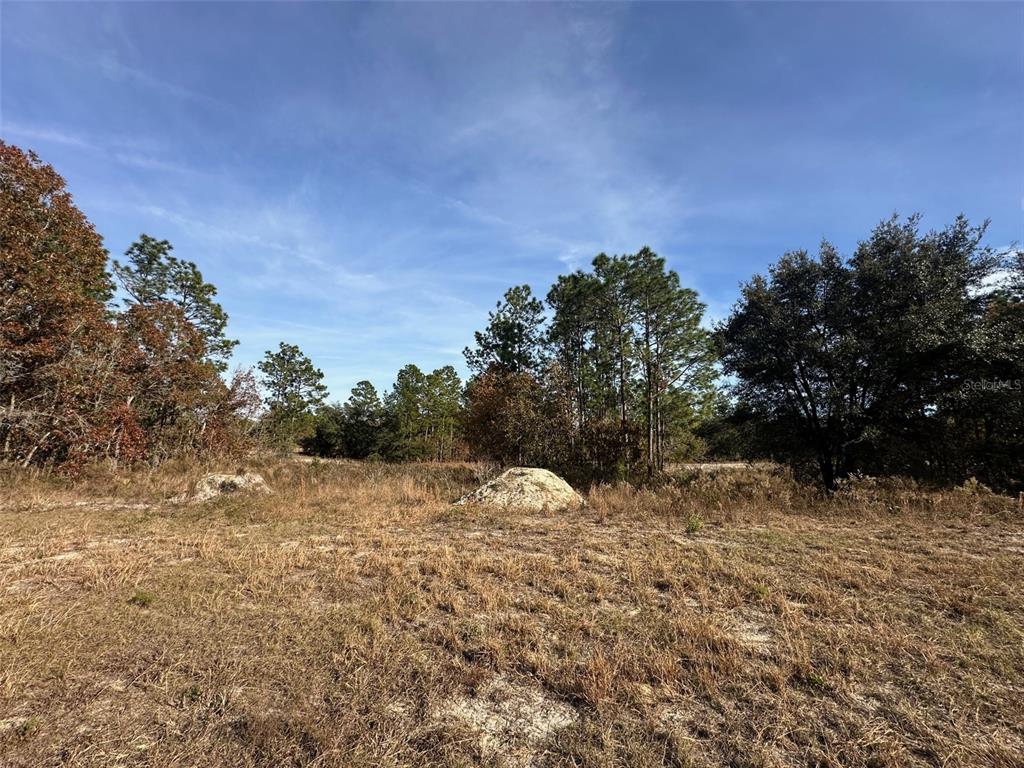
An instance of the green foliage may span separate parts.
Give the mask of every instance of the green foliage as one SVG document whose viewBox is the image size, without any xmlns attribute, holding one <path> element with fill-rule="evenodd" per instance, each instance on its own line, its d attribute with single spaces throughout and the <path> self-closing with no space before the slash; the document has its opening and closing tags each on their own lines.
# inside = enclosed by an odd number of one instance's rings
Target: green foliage
<svg viewBox="0 0 1024 768">
<path fill-rule="evenodd" d="M 454 367 L 448 365 L 435 370 L 427 376 L 425 391 L 425 412 L 424 429 L 426 441 L 430 448 L 430 457 L 440 461 L 454 459 L 457 447 L 461 437 L 461 421 L 463 406 L 463 385 Z"/>
<path fill-rule="evenodd" d="M 344 457 L 346 449 L 344 442 L 346 425 L 344 407 L 339 404 L 328 404 L 320 407 L 315 414 L 311 431 L 300 442 L 303 450 L 311 455 L 328 458 L 337 458 Z"/>
<path fill-rule="evenodd" d="M 139 607 L 146 608 L 150 607 L 156 600 L 156 595 L 150 591 L 142 590 L 138 590 L 129 598 L 128 603 Z"/>
<path fill-rule="evenodd" d="M 391 458 L 403 460 L 420 459 L 428 457 L 429 448 L 423 439 L 426 431 L 426 377 L 416 365 L 409 363 L 398 372 L 394 387 L 386 397 L 389 424 L 391 428 L 386 440 L 387 445 L 386 452 Z"/>
<path fill-rule="evenodd" d="M 415 365 L 406 365 L 398 374 L 395 385 L 385 399 L 389 431 L 381 454 L 392 460 L 451 460 L 459 434 L 459 425 L 462 406 L 462 384 L 453 366 L 440 368 L 426 375 Z"/>
<path fill-rule="evenodd" d="M 702 455 L 728 461 L 762 459 L 773 459 L 772 443 L 763 441 L 768 430 L 766 424 L 760 420 L 747 405 L 734 403 L 725 390 L 715 393 L 704 415 L 696 426 L 694 432 L 703 447 Z"/>
<path fill-rule="evenodd" d="M 383 437 L 383 429 L 386 414 L 376 388 L 368 381 L 363 380 L 356 384 L 343 408 L 344 416 L 344 430 L 343 434 L 344 456 L 357 459 L 364 459 L 374 455 L 379 455 Z"/>
<path fill-rule="evenodd" d="M 271 438 L 278 446 L 286 448 L 308 436 L 313 427 L 313 413 L 327 396 L 327 388 L 322 384 L 323 374 L 297 346 L 280 342 L 277 352 L 267 351 L 257 367 L 262 374 L 261 383 L 266 393 L 264 402 L 267 408 L 266 420 Z"/>
<path fill-rule="evenodd" d="M 331 457 L 363 458 L 375 456 L 392 461 L 417 460 L 451 460 L 461 439 L 462 384 L 454 368 L 448 365 L 425 375 L 416 365 L 408 365 L 399 371 L 394 388 L 381 400 L 371 382 L 359 382 L 345 405 L 331 405 L 320 409 L 316 416 L 313 435 L 303 443 L 307 451 L 316 455 Z"/>
<path fill-rule="evenodd" d="M 370 381 L 357 382 L 345 404 L 333 404 L 321 407 L 317 412 L 313 424 L 312 434 L 301 443 L 307 452 L 318 456 L 363 459 L 374 457 L 383 458 L 394 441 L 393 437 L 395 420 L 385 407 L 376 389 Z"/>
<path fill-rule="evenodd" d="M 611 257 L 601 253 L 593 262 L 593 271 L 560 276 L 546 297 L 553 316 L 545 329 L 536 306 L 530 334 L 504 332 L 511 326 L 505 319 L 514 300 L 523 303 L 521 289 L 511 289 L 485 331 L 477 334 L 477 349 L 466 353 L 477 374 L 468 394 L 470 443 L 479 454 L 503 461 L 531 461 L 579 478 L 625 477 L 641 472 L 649 477 L 662 470 L 667 459 L 688 455 L 701 449 L 693 432 L 713 393 L 714 351 L 710 335 L 701 325 L 704 309 L 693 290 L 681 287 L 678 275 L 647 247 L 635 254 Z M 531 348 L 521 351 L 514 359 L 536 361 L 532 367 L 511 364 L 498 351 L 512 347 L 495 339 L 530 340 Z"/>
<path fill-rule="evenodd" d="M 464 353 L 468 366 L 478 374 L 495 367 L 509 373 L 533 372 L 540 364 L 539 354 L 543 320 L 543 304 L 534 297 L 528 284 L 511 288 L 505 293 L 503 301 L 499 301 L 495 310 L 489 314 L 488 325 L 484 331 L 475 333 L 476 349 L 465 348 Z"/>
<path fill-rule="evenodd" d="M 1004 255 L 1001 265 L 1005 278 L 987 297 L 977 330 L 974 351 L 966 377 L 959 389 L 944 399 L 941 412 L 946 415 L 942 456 L 949 465 L 946 474 L 954 479 L 977 476 L 996 488 L 1018 490 L 1024 489 L 1024 251 L 1017 250 Z"/>
<path fill-rule="evenodd" d="M 649 475 L 664 468 L 667 444 L 675 444 L 677 453 L 686 451 L 684 447 L 691 437 L 695 415 L 711 400 L 714 375 L 714 357 L 710 334 L 701 326 L 705 306 L 699 302 L 695 290 L 681 287 L 677 273 L 666 270 L 665 261 L 647 247 L 625 259 L 627 266 L 623 287 L 628 315 L 635 317 L 632 346 L 637 360 L 639 395 L 643 402 L 641 415 L 646 435 L 647 471 Z"/>
<path fill-rule="evenodd" d="M 743 287 L 740 303 L 719 331 L 726 371 L 738 377 L 736 395 L 777 438 L 776 449 L 794 462 L 812 461 L 824 485 L 830 489 L 855 470 L 874 474 L 903 473 L 921 477 L 955 474 L 958 452 L 951 443 L 949 428 L 960 423 L 962 390 L 979 372 L 979 354 L 995 362 L 990 353 L 982 354 L 986 312 L 994 301 L 984 282 L 999 264 L 993 253 L 980 245 L 985 227 L 972 227 L 962 216 L 943 231 L 920 234 L 916 215 L 902 222 L 895 217 L 882 222 L 845 262 L 830 243 L 823 243 L 816 259 L 801 251 L 784 255 L 765 278 L 758 276 Z"/>
<path fill-rule="evenodd" d="M 114 260 L 113 272 L 128 296 L 128 306 L 138 305 L 149 308 L 164 302 L 178 307 L 186 320 L 200 332 L 205 343 L 207 357 L 221 373 L 225 370 L 232 351 L 238 342 L 227 338 L 225 332 L 228 318 L 221 305 L 214 300 L 217 290 L 212 284 L 206 282 L 195 263 L 178 259 L 170 254 L 173 248 L 167 240 L 158 240 L 144 233 L 126 252 L 127 265 Z"/>
</svg>

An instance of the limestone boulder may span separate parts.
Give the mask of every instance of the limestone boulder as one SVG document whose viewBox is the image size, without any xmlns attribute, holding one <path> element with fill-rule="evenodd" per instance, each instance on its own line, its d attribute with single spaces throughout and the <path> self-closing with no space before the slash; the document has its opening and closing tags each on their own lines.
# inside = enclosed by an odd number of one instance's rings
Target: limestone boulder
<svg viewBox="0 0 1024 768">
<path fill-rule="evenodd" d="M 458 500 L 457 505 L 469 504 L 495 507 L 522 512 L 562 511 L 568 509 L 579 509 L 585 504 L 584 499 L 564 480 L 550 471 L 538 468 L 516 467 L 508 470 L 471 493 Z"/>
<path fill-rule="evenodd" d="M 201 503 L 224 495 L 240 493 L 259 494 L 266 494 L 272 491 L 260 474 L 252 472 L 241 472 L 234 474 L 207 474 L 197 482 L 194 491 L 190 494 L 186 494 L 182 500 L 192 503 Z"/>
</svg>

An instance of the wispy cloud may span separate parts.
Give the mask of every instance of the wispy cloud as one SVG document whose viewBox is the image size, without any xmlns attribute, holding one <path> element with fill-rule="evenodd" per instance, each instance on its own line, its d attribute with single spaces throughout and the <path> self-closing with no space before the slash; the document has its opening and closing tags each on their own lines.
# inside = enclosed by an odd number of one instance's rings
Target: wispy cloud
<svg viewBox="0 0 1024 768">
<path fill-rule="evenodd" d="M 190 165 L 160 156 L 152 151 L 158 142 L 141 140 L 137 137 L 108 136 L 100 138 L 58 127 L 25 124 L 17 121 L 4 120 L 0 126 L 0 131 L 8 137 L 31 147 L 39 145 L 57 145 L 85 150 L 106 157 L 113 162 L 126 167 L 160 173 L 169 173 L 193 176 L 209 176 L 206 172 Z M 148 152 L 139 150 L 149 148 Z"/>
<path fill-rule="evenodd" d="M 290 293 L 294 295 L 326 299 L 337 297 L 337 287 L 350 288 L 365 292 L 381 291 L 386 284 L 373 273 L 350 269 L 338 262 L 337 256 L 329 259 L 324 256 L 331 244 L 311 234 L 311 214 L 284 210 L 275 206 L 253 209 L 228 208 L 217 212 L 215 221 L 155 205 L 138 205 L 138 212 L 173 224 L 190 238 L 214 245 L 228 244 L 250 246 L 257 250 L 246 252 L 250 262 L 239 280 L 252 289 Z M 296 269 L 296 260 L 304 266 Z"/>
<path fill-rule="evenodd" d="M 138 49 L 131 37 L 116 23 L 117 15 L 108 7 L 103 18 L 104 23 L 92 31 L 98 36 L 99 49 L 80 45 L 70 46 L 65 34 L 72 31 L 61 24 L 52 15 L 48 15 L 46 24 L 18 27 L 4 34 L 4 43 L 42 54 L 75 70 L 84 68 L 96 72 L 113 83 L 129 83 L 159 94 L 209 107 L 226 108 L 226 103 L 207 94 L 156 75 L 141 66 L 125 62 L 124 56 L 139 56 Z M 69 15 L 67 23 L 74 23 Z"/>
<path fill-rule="evenodd" d="M 33 143 L 38 142 L 49 144 L 56 144 L 73 147 L 91 149 L 96 149 L 95 145 L 81 136 L 61 129 L 25 125 L 5 119 L 0 126 L 0 130 L 3 134 Z"/>
<path fill-rule="evenodd" d="M 226 106 L 224 102 L 209 95 L 183 86 L 156 76 L 139 67 L 131 66 L 121 61 L 116 52 L 108 50 L 89 62 L 107 78 L 116 82 L 129 82 L 161 94 L 209 106 L 222 108 Z"/>
<path fill-rule="evenodd" d="M 205 175 L 196 169 L 187 165 L 171 161 L 154 156 L 130 152 L 116 152 L 112 155 L 116 161 L 124 165 L 149 171 L 168 173 L 194 175 Z"/>
</svg>

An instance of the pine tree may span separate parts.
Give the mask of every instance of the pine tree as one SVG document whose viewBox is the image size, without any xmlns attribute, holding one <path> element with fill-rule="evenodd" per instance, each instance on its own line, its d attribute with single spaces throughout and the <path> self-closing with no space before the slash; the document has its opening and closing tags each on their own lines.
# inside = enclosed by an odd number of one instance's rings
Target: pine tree
<svg viewBox="0 0 1024 768">
<path fill-rule="evenodd" d="M 195 263 L 178 259 L 170 254 L 173 248 L 167 240 L 158 240 L 143 233 L 126 251 L 127 265 L 115 260 L 113 267 L 114 274 L 127 294 L 127 305 L 151 307 L 161 303 L 167 303 L 178 307 L 187 321 L 193 324 L 200 332 L 206 346 L 206 357 L 221 372 L 225 371 L 232 351 L 238 342 L 227 338 L 225 331 L 228 318 L 221 305 L 214 300 L 217 290 L 212 284 L 206 282 Z"/>
<path fill-rule="evenodd" d="M 283 447 L 289 447 L 312 432 L 314 410 L 322 404 L 327 394 L 326 387 L 322 384 L 323 374 L 297 346 L 281 342 L 276 352 L 268 351 L 257 367 L 262 374 L 261 384 L 266 391 L 265 403 L 268 409 L 266 418 L 272 438 Z"/>
<path fill-rule="evenodd" d="M 489 313 L 487 329 L 475 333 L 476 349 L 464 349 L 464 355 L 471 370 L 478 374 L 495 367 L 507 373 L 535 372 L 540 364 L 543 317 L 543 304 L 534 297 L 528 284 L 511 288 L 505 293 L 503 301 L 499 301 L 495 310 Z"/>
<path fill-rule="evenodd" d="M 573 428 L 569 441 L 574 443 L 590 418 L 592 396 L 595 385 L 595 358 L 593 349 L 595 330 L 599 321 L 600 282 L 594 275 L 578 271 L 566 276 L 560 276 L 547 295 L 547 303 L 552 312 L 552 318 L 546 338 L 555 362 L 560 366 L 573 420 Z"/>
<path fill-rule="evenodd" d="M 357 383 L 351 391 L 350 397 L 344 406 L 344 456 L 356 459 L 364 459 L 380 454 L 384 423 L 385 410 L 377 391 L 371 382 L 363 380 Z"/>
<path fill-rule="evenodd" d="M 710 335 L 701 325 L 704 309 L 693 290 L 682 288 L 677 273 L 666 270 L 665 261 L 648 248 L 629 256 L 625 291 L 637 324 L 635 348 L 640 372 L 640 392 L 643 399 L 643 417 L 647 439 L 646 458 L 648 475 L 663 469 L 665 461 L 665 438 L 672 427 L 666 417 L 670 402 L 678 416 L 685 400 L 694 408 L 709 397 L 713 376 L 713 353 Z"/>
<path fill-rule="evenodd" d="M 454 457 L 455 444 L 458 436 L 460 416 L 462 409 L 462 383 L 454 367 L 449 365 L 432 371 L 425 379 L 425 401 L 424 406 L 427 436 L 432 446 L 432 458 L 439 461 L 450 460 Z"/>
<path fill-rule="evenodd" d="M 398 372 L 394 386 L 385 398 L 385 406 L 388 412 L 390 430 L 395 433 L 389 437 L 388 454 L 390 458 L 401 459 L 415 459 L 426 458 L 430 450 L 426 440 L 426 416 L 425 411 L 426 389 L 426 377 L 416 365 L 410 364 L 405 366 Z"/>
</svg>

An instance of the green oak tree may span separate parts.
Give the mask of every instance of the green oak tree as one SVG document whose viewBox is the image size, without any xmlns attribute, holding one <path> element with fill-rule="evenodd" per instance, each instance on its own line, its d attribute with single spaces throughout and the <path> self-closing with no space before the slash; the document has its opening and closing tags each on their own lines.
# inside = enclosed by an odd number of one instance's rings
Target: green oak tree
<svg viewBox="0 0 1024 768">
<path fill-rule="evenodd" d="M 725 370 L 737 378 L 736 395 L 764 424 L 774 425 L 778 450 L 796 462 L 811 461 L 825 487 L 831 489 L 851 472 L 900 473 L 924 476 L 942 471 L 942 425 L 956 414 L 946 403 L 972 376 L 981 317 L 987 303 L 984 285 L 998 264 L 991 250 L 980 245 L 986 227 L 973 227 L 962 216 L 942 231 L 920 233 L 918 216 L 901 221 L 895 216 L 880 223 L 849 259 L 843 259 L 831 244 L 823 242 L 816 258 L 803 251 L 786 253 L 764 277 L 759 275 L 743 286 L 739 303 L 719 330 Z"/>
</svg>

